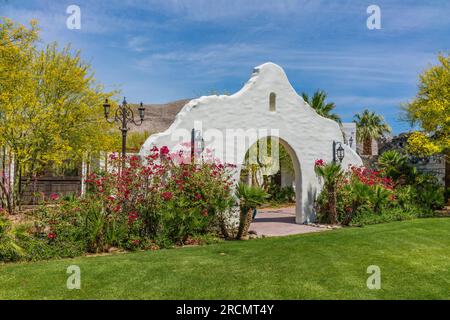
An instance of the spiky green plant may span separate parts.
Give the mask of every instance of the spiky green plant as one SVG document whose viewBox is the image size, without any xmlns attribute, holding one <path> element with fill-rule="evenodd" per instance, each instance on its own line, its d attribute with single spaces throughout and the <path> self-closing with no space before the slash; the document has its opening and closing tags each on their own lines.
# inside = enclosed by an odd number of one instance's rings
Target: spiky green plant
<svg viewBox="0 0 450 320">
<path fill-rule="evenodd" d="M 357 138 L 358 142 L 363 143 L 363 154 L 368 155 L 372 155 L 372 140 L 377 139 L 384 135 L 391 132 L 391 128 L 385 121 L 383 117 L 372 112 L 366 109 L 362 113 L 354 115 L 354 121 L 357 126 Z"/>
<path fill-rule="evenodd" d="M 240 221 L 237 236 L 238 239 L 241 239 L 247 236 L 248 232 L 252 219 L 253 214 L 253 210 L 263 203 L 268 199 L 270 195 L 260 188 L 255 186 L 249 186 L 243 183 L 239 183 L 236 190 L 236 196 L 239 200 L 240 208 Z"/>
<path fill-rule="evenodd" d="M 335 121 L 341 124 L 341 120 L 340 116 L 332 112 L 335 107 L 335 104 L 331 102 L 326 103 L 327 93 L 322 90 L 317 90 L 310 99 L 307 93 L 302 93 L 302 96 L 305 102 L 306 102 L 320 115 L 324 117 Z"/>
<path fill-rule="evenodd" d="M 324 187 L 327 191 L 328 195 L 328 219 L 331 224 L 338 224 L 337 215 L 337 210 L 336 206 L 337 200 L 337 185 L 339 181 L 343 178 L 345 174 L 340 165 L 336 163 L 329 163 L 331 164 L 319 165 L 315 165 L 315 171 L 317 175 L 323 179 Z"/>
</svg>

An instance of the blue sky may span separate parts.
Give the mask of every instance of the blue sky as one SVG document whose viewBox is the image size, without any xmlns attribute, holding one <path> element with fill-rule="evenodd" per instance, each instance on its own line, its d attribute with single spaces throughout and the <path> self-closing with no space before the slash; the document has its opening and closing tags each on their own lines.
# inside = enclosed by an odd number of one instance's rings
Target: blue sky
<svg viewBox="0 0 450 320">
<path fill-rule="evenodd" d="M 82 50 L 83 59 L 91 64 L 98 80 L 109 89 L 119 88 L 131 102 L 159 103 L 208 94 L 211 90 L 233 92 L 238 91 L 250 76 L 253 67 L 270 60 L 283 67 L 296 91 L 310 93 L 319 88 L 328 91 L 330 101 L 336 102 L 338 112 L 346 122 L 366 107 L 384 115 L 397 133 L 408 129 L 408 125 L 399 121 L 399 106 L 412 98 L 416 91 L 418 74 L 436 60 L 436 54 L 450 51 L 450 1 L 382 1 L 336 0 L 332 1 L 308 0 L 161 0 L 135 1 L 131 0 L 61 1 L 0 0 L 0 15 L 24 23 L 33 18 L 39 20 L 43 44 L 54 40 L 61 44 L 71 43 L 74 48 Z M 69 30 L 66 26 L 66 8 L 73 3 L 81 7 L 81 30 Z M 373 3 L 381 8 L 382 30 L 370 30 L 366 27 L 367 7 Z"/>
</svg>

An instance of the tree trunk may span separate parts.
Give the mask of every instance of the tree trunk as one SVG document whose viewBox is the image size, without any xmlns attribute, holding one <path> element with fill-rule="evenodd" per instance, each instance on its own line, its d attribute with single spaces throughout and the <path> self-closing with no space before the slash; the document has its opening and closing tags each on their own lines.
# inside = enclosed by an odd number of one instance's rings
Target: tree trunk
<svg viewBox="0 0 450 320">
<path fill-rule="evenodd" d="M 221 213 L 217 216 L 219 216 L 219 224 L 221 232 L 225 239 L 230 239 L 230 235 L 228 229 L 226 221 L 226 219 L 223 215 L 223 213 Z"/>
<path fill-rule="evenodd" d="M 329 200 L 328 198 L 329 212 L 329 220 L 331 224 L 337 224 L 337 209 L 336 207 L 337 197 L 334 185 L 330 185 L 329 187 L 328 185 L 328 194 Z"/>
<path fill-rule="evenodd" d="M 14 190 L 11 191 L 14 193 L 14 207 L 18 207 L 19 211 L 21 210 L 21 206 L 22 180 L 22 175 L 21 164 L 19 161 L 15 160 L 14 171 L 14 181 L 13 186 L 14 184 Z"/>
<path fill-rule="evenodd" d="M 248 235 L 249 228 L 252 221 L 253 213 L 253 209 L 251 208 L 241 208 L 241 213 L 239 227 L 237 235 L 237 239 L 244 240 L 245 240 Z"/>
<path fill-rule="evenodd" d="M 0 181 L 0 188 L 6 202 L 7 210 L 9 214 L 13 214 L 14 207 L 13 207 L 11 195 L 11 191 L 6 184 L 2 181 Z"/>
<path fill-rule="evenodd" d="M 449 191 L 448 191 L 450 187 L 450 154 L 445 154 L 444 159 L 445 157 L 445 187 L 446 191 L 445 193 L 446 197 L 447 205 L 450 205 Z"/>
<path fill-rule="evenodd" d="M 372 139 L 370 138 L 366 139 L 365 139 L 363 143 L 363 155 L 372 155 Z"/>
</svg>

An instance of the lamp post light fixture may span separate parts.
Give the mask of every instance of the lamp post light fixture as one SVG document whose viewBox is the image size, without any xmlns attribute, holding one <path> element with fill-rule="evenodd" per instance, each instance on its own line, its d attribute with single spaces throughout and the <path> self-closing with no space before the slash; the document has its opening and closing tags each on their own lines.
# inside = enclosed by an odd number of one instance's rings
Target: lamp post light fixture
<svg viewBox="0 0 450 320">
<path fill-rule="evenodd" d="M 333 141 L 333 160 L 334 164 L 338 159 L 341 164 L 345 156 L 345 151 L 341 143 L 339 142 Z"/>
<path fill-rule="evenodd" d="M 203 153 L 204 147 L 204 140 L 201 134 L 201 130 L 196 130 L 193 128 L 191 132 L 191 161 L 194 162 L 195 158 L 195 156 L 199 157 Z"/>
<path fill-rule="evenodd" d="M 352 135 L 349 140 L 349 145 L 351 149 L 354 141 L 353 136 Z"/>
<path fill-rule="evenodd" d="M 130 129 L 128 126 L 129 122 L 139 127 L 143 123 L 145 114 L 145 108 L 141 102 L 138 109 L 140 121 L 136 121 L 133 110 L 128 104 L 125 97 L 124 98 L 122 104 L 118 106 L 114 112 L 114 116 L 111 120 L 109 117 L 111 110 L 111 106 L 107 98 L 103 104 L 104 110 L 104 114 L 105 118 L 108 123 L 119 123 L 120 125 L 119 129 L 122 133 L 122 170 L 125 166 L 126 148 L 127 134 Z"/>
</svg>

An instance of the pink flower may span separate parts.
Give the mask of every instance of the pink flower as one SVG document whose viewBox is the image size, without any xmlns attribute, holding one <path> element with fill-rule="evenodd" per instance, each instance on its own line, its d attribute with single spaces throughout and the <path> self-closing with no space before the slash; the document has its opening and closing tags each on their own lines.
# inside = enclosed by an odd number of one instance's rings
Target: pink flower
<svg viewBox="0 0 450 320">
<path fill-rule="evenodd" d="M 201 194 L 197 194 L 196 193 L 195 198 L 197 201 L 202 199 L 202 195 Z"/>
<path fill-rule="evenodd" d="M 52 232 L 50 234 L 49 232 L 47 236 L 48 238 L 49 239 L 55 239 L 56 238 L 56 234 Z"/>
<path fill-rule="evenodd" d="M 165 192 L 161 194 L 161 197 L 166 201 L 170 201 L 173 197 L 173 196 L 172 192 Z"/>
<path fill-rule="evenodd" d="M 128 223 L 131 224 L 135 222 L 138 218 L 138 213 L 135 211 L 133 211 L 128 214 Z"/>
<path fill-rule="evenodd" d="M 52 201 L 57 201 L 59 199 L 59 195 L 57 194 L 52 194 L 51 193 L 50 198 Z"/>
<path fill-rule="evenodd" d="M 161 147 L 160 151 L 161 155 L 165 156 L 169 154 L 169 152 L 170 152 L 168 147 L 166 146 L 162 146 L 164 147 Z"/>
<path fill-rule="evenodd" d="M 315 166 L 320 166 L 318 167 L 323 166 L 325 165 L 325 163 L 323 159 L 319 159 L 315 161 Z"/>
</svg>

